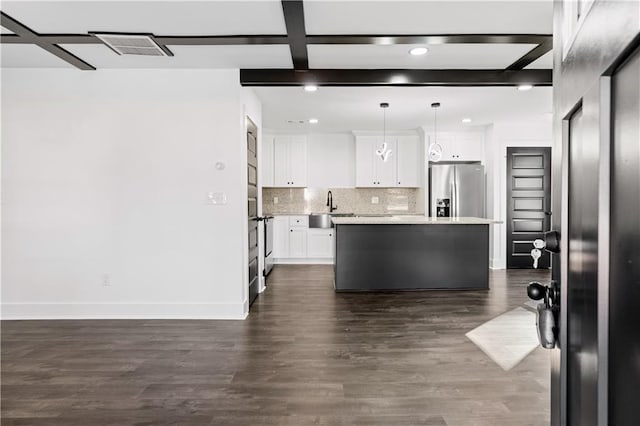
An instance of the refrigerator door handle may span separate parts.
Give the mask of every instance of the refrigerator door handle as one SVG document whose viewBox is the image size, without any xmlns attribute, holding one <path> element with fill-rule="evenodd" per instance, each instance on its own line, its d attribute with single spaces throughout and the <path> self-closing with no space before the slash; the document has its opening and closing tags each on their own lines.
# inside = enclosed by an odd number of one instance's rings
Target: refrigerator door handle
<svg viewBox="0 0 640 426">
<path fill-rule="evenodd" d="M 453 185 L 452 200 L 452 208 L 451 217 L 458 217 L 458 198 L 457 177 L 457 171 L 455 167 L 454 166 L 453 173 L 453 177 L 452 181 Z"/>
<path fill-rule="evenodd" d="M 457 206 L 456 199 L 456 190 L 455 173 L 455 169 L 452 174 L 451 184 L 450 195 L 450 217 L 455 217 L 456 215 Z"/>
</svg>

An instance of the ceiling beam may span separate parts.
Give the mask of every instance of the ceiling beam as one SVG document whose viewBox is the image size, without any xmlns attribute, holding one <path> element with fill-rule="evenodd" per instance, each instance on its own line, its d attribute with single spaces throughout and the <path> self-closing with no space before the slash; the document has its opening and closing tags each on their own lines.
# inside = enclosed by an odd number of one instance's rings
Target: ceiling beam
<svg viewBox="0 0 640 426">
<path fill-rule="evenodd" d="M 287 36 L 281 35 L 230 35 L 228 36 L 154 36 L 154 39 L 159 43 L 167 45 L 199 45 L 203 46 L 246 45 L 284 45 L 289 44 L 289 40 Z"/>
<path fill-rule="evenodd" d="M 309 66 L 308 59 L 308 54 L 306 40 L 306 33 L 304 17 L 304 8 L 302 0 L 281 0 L 287 32 L 287 36 L 290 48 L 294 69 L 306 70 Z"/>
<path fill-rule="evenodd" d="M 54 43 L 51 43 L 41 39 L 39 34 L 4 13 L 0 10 L 0 25 L 14 33 L 17 37 L 26 41 L 31 44 L 34 44 L 38 46 L 62 60 L 81 70 L 96 70 L 93 66 Z M 15 37 L 9 37 L 10 40 L 15 40 Z M 4 44 L 4 36 L 2 38 Z"/>
<path fill-rule="evenodd" d="M 506 68 L 506 70 L 519 70 L 523 69 L 527 66 L 535 61 L 545 54 L 552 50 L 553 44 L 551 39 L 538 45 Z"/>
<path fill-rule="evenodd" d="M 440 35 L 308 35 L 306 38 L 306 44 L 322 44 L 365 45 L 369 44 L 380 45 L 409 44 L 525 44 L 534 44 L 536 45 L 552 41 L 552 35 L 532 34 L 499 34 L 495 35 L 489 34 L 444 34 Z"/>
<path fill-rule="evenodd" d="M 516 86 L 522 84 L 530 84 L 538 86 L 550 86 L 552 82 L 552 70 L 529 70 L 507 71 L 500 69 L 496 70 L 442 69 L 427 70 L 411 69 L 313 69 L 305 71 L 286 69 L 240 69 L 240 78 L 242 86 L 301 86 L 311 83 L 322 86 L 496 86 Z"/>
</svg>

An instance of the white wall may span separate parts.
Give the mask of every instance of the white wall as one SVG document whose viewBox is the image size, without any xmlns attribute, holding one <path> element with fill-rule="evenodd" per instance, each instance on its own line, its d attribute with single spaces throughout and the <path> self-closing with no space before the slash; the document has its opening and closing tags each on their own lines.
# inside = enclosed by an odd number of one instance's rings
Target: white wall
<svg viewBox="0 0 640 426">
<path fill-rule="evenodd" d="M 308 145 L 307 149 L 308 161 L 308 187 L 312 188 L 315 187 L 342 188 L 355 187 L 356 182 L 355 169 L 355 136 L 350 133 L 318 133 L 308 135 Z"/>
<path fill-rule="evenodd" d="M 242 125 L 245 109 L 259 118 L 257 101 L 241 93 L 237 70 L 120 70 L 98 71 L 6 69 L 2 71 L 2 185 L 3 201 L 2 224 L 2 296 L 3 318 L 244 318 L 246 314 L 246 175 L 246 144 Z M 207 204 L 207 192 L 225 192 L 228 204 L 219 206 Z M 215 162 L 225 162 L 224 171 L 215 170 Z"/>
<path fill-rule="evenodd" d="M 506 123 L 496 123 L 487 127 L 485 135 L 485 152 L 487 172 L 487 217 L 502 221 L 502 224 L 491 226 L 490 252 L 490 266 L 495 269 L 506 269 L 506 224 L 507 220 L 506 155 L 507 147 L 546 146 L 552 146 L 552 126 L 551 117 L 543 117 L 537 120 L 519 123 L 512 122 Z"/>
</svg>

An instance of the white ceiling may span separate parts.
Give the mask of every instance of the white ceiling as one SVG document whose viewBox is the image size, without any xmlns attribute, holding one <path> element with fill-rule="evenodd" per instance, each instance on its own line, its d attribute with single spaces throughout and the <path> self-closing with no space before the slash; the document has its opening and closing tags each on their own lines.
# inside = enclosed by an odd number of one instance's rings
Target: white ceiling
<svg viewBox="0 0 640 426">
<path fill-rule="evenodd" d="M 552 69 L 553 65 L 553 51 L 549 51 L 549 52 L 545 54 L 524 68 L 531 69 Z"/>
<path fill-rule="evenodd" d="M 2 1 L 2 11 L 39 33 L 86 33 L 90 31 L 129 32 L 148 32 L 164 35 L 212 35 L 287 34 L 280 0 L 174 1 L 112 1 Z"/>
<path fill-rule="evenodd" d="M 2 1 L 2 11 L 39 33 L 84 34 L 90 31 L 121 32 L 148 32 L 160 35 L 216 35 L 287 34 L 281 4 L 278 0 L 138 1 L 14 1 Z M 552 0 L 525 1 L 521 0 L 496 1 L 478 0 L 417 0 L 411 1 L 305 0 L 306 31 L 310 34 L 383 34 L 524 33 L 550 34 L 552 29 Z M 429 54 L 423 58 L 406 55 L 411 45 L 389 46 L 359 45 L 309 45 L 310 67 L 339 68 L 490 68 L 507 66 L 533 46 L 529 45 L 431 45 Z M 66 49 L 98 68 L 292 68 L 288 46 L 229 46 L 203 47 L 169 46 L 176 57 L 159 58 L 121 57 L 99 45 L 64 45 Z M 2 67 L 67 67 L 58 59 L 32 46 L 13 46 L 2 50 Z M 546 67 L 550 60 L 542 58 L 530 67 Z"/>
<path fill-rule="evenodd" d="M 382 113 L 379 102 L 390 102 L 387 112 L 387 129 L 404 130 L 425 126 L 431 128 L 433 120 L 432 102 L 442 102 L 438 112 L 438 126 L 442 129 L 455 130 L 505 121 L 516 122 L 534 122 L 551 120 L 552 102 L 552 87 L 536 87 L 529 91 L 522 92 L 510 87 L 321 87 L 317 92 L 309 93 L 298 87 L 254 87 L 263 104 L 263 127 L 274 130 L 287 131 L 340 132 L 355 130 L 382 130 Z M 472 118 L 472 125 L 462 125 L 461 118 Z M 305 123 L 309 118 L 317 118 L 320 122 L 314 125 Z M 305 124 L 288 124 L 287 120 L 304 120 Z"/>
<path fill-rule="evenodd" d="M 305 21 L 307 34 L 404 34 L 505 33 L 551 34 L 553 21 L 553 0 L 508 0 L 488 1 L 484 0 L 406 1 L 377 1 L 355 0 L 345 1 L 305 0 Z"/>
<path fill-rule="evenodd" d="M 0 66 L 3 68 L 64 68 L 75 69 L 72 65 L 62 60 L 37 46 L 33 45 L 0 44 Z"/>
<path fill-rule="evenodd" d="M 408 54 L 409 50 L 417 45 L 308 45 L 310 68 L 360 68 L 364 69 L 387 68 L 432 69 L 496 69 L 505 68 L 535 47 L 535 45 L 523 44 L 442 44 L 429 46 L 429 52 L 422 56 L 412 56 Z"/>
</svg>

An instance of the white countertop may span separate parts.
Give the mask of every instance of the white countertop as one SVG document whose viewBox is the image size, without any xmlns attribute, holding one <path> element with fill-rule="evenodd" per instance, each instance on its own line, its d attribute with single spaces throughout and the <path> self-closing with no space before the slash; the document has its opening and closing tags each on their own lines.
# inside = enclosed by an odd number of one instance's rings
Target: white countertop
<svg viewBox="0 0 640 426">
<path fill-rule="evenodd" d="M 482 225 L 499 224 L 503 222 L 490 219 L 473 217 L 440 218 L 436 217 L 430 217 L 419 215 L 405 216 L 381 216 L 373 217 L 369 216 L 341 217 L 336 217 L 332 218 L 333 223 L 337 225 L 366 225 L 389 224 L 434 225 L 454 225 L 458 224 L 463 225 Z"/>
</svg>

